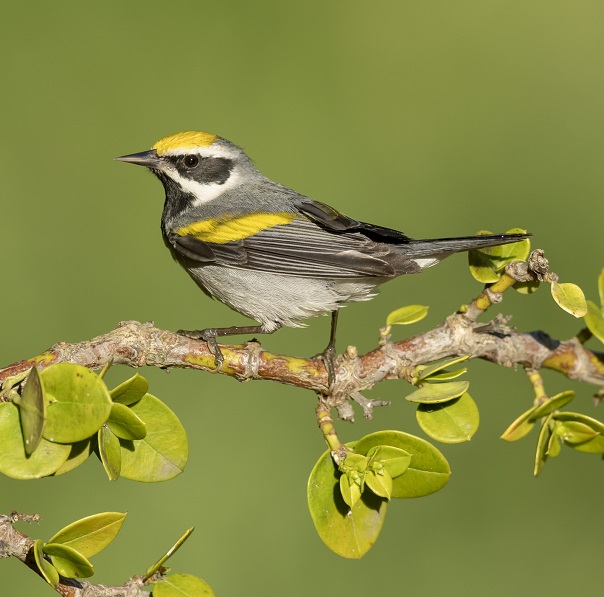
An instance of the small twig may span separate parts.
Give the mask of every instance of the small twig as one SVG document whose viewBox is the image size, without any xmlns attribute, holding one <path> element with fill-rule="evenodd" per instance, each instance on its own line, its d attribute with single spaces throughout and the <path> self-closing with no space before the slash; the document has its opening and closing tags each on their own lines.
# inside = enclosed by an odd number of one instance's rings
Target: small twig
<svg viewBox="0 0 604 597">
<path fill-rule="evenodd" d="M 14 557 L 27 566 L 43 579 L 31 552 L 35 540 L 21 533 L 14 528 L 13 524 L 18 521 L 31 522 L 39 522 L 39 516 L 22 514 L 13 512 L 9 515 L 0 515 L 0 558 Z M 146 583 L 142 581 L 142 577 L 133 577 L 120 586 L 110 586 L 90 583 L 85 581 L 60 577 L 60 582 L 54 590 L 64 597 L 149 597 L 149 592 L 142 590 Z"/>
<path fill-rule="evenodd" d="M 538 371 L 530 368 L 526 368 L 525 371 L 529 380 L 533 387 L 535 395 L 535 403 L 540 404 L 548 398 L 545 392 L 543 379 Z"/>
<path fill-rule="evenodd" d="M 503 293 L 514 284 L 518 281 L 508 274 L 504 272 L 497 282 L 486 288 L 468 307 L 465 313 L 468 318 L 475 321 L 477 317 L 493 305 L 501 302 Z"/>
<path fill-rule="evenodd" d="M 581 344 L 585 344 L 588 340 L 592 338 L 593 336 L 592 332 L 587 328 L 583 328 L 577 333 L 576 337 L 577 341 L 581 343 Z"/>
<path fill-rule="evenodd" d="M 367 420 L 371 420 L 373 416 L 373 412 L 374 408 L 384 406 L 390 406 L 391 402 L 382 400 L 375 400 L 366 398 L 359 392 L 355 392 L 351 395 L 351 399 L 355 402 L 360 405 L 363 410 L 363 415 Z"/>
<path fill-rule="evenodd" d="M 332 457 L 337 464 L 340 464 L 346 457 L 349 451 L 347 447 L 340 443 L 331 415 L 331 408 L 326 402 L 323 396 L 320 396 L 316 410 L 317 423 L 330 450 Z"/>
<path fill-rule="evenodd" d="M 501 302 L 503 293 L 518 282 L 523 283 L 535 281 L 542 282 L 558 281 L 558 276 L 554 273 L 549 271 L 549 264 L 544 255 L 544 250 L 537 249 L 532 251 L 527 261 L 514 261 L 507 264 L 504 272 L 498 280 L 489 286 L 471 303 L 465 307 L 464 312 L 468 318 L 474 321 L 485 311 L 493 305 Z"/>
</svg>

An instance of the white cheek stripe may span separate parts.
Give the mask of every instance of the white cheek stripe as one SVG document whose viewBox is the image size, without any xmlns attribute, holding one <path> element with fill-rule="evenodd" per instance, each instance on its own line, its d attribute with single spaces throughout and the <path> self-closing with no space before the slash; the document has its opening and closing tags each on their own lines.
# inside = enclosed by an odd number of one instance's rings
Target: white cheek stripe
<svg viewBox="0 0 604 597">
<path fill-rule="evenodd" d="M 238 173 L 232 171 L 227 181 L 223 184 L 213 183 L 202 183 L 182 177 L 174 168 L 167 171 L 169 177 L 179 184 L 184 191 L 188 192 L 194 196 L 193 206 L 199 206 L 209 202 L 215 199 L 225 191 L 237 186 L 240 177 Z"/>
</svg>

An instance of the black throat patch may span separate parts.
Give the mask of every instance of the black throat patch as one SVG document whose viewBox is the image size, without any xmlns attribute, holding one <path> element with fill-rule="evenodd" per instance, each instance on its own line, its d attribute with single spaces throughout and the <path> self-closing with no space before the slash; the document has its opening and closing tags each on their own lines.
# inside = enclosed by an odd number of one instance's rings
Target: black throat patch
<svg viewBox="0 0 604 597">
<path fill-rule="evenodd" d="M 162 183 L 164 187 L 166 195 L 162 218 L 162 229 L 167 221 L 171 221 L 184 211 L 192 206 L 195 198 L 191 193 L 184 191 L 180 185 L 160 170 L 151 170 Z"/>
</svg>

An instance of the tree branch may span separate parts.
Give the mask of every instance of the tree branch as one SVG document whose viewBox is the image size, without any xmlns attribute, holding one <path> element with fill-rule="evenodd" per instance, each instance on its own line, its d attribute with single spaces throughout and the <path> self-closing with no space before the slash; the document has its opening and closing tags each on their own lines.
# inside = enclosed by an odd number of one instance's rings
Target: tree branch
<svg viewBox="0 0 604 597">
<path fill-rule="evenodd" d="M 557 371 L 572 379 L 604 387 L 604 354 L 589 351 L 576 339 L 557 341 L 542 332 L 519 333 L 512 330 L 501 315 L 487 324 L 477 323 L 465 314 L 455 313 L 434 329 L 402 341 L 392 343 L 384 339 L 379 347 L 363 355 L 357 355 L 355 347 L 349 347 L 338 359 L 336 367 L 337 378 L 328 400 L 331 406 L 341 405 L 352 395 L 372 387 L 384 379 L 406 378 L 411 367 L 454 355 L 468 355 L 508 367 L 521 366 L 536 370 L 545 368 Z M 153 366 L 163 368 L 188 368 L 205 370 L 231 376 L 241 381 L 260 379 L 275 381 L 328 394 L 327 373 L 321 358 L 302 358 L 273 354 L 262 349 L 257 342 L 220 346 L 225 358 L 222 367 L 216 372 L 214 357 L 204 342 L 134 321 L 125 321 L 108 333 L 80 343 L 58 343 L 40 355 L 13 364 L 0 370 L 0 383 L 36 365 L 41 369 L 53 363 L 66 362 L 80 364 L 92 369 L 99 369 L 109 361 L 131 367 Z"/>
</svg>

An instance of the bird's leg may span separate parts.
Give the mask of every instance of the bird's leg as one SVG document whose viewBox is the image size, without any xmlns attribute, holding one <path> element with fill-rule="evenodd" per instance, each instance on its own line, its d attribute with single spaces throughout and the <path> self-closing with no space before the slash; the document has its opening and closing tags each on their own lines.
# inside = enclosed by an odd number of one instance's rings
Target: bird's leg
<svg viewBox="0 0 604 597">
<path fill-rule="evenodd" d="M 332 312 L 331 317 L 331 322 L 330 339 L 328 344 L 324 351 L 320 354 L 323 360 L 328 374 L 328 381 L 329 391 L 330 393 L 335 382 L 335 367 L 336 345 L 336 333 L 339 311 L 337 310 Z"/>
<path fill-rule="evenodd" d="M 256 326 L 235 326 L 224 328 L 209 328 L 202 330 L 195 330 L 191 331 L 185 330 L 180 330 L 176 333 L 180 335 L 195 339 L 199 339 L 205 341 L 215 358 L 216 370 L 220 369 L 224 361 L 224 356 L 218 345 L 217 340 L 218 337 L 247 334 L 267 334 L 272 333 L 277 330 L 280 326 L 272 330 L 268 330 L 261 324 Z"/>
</svg>

